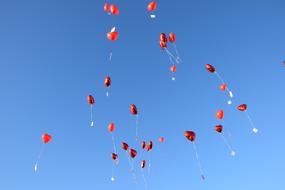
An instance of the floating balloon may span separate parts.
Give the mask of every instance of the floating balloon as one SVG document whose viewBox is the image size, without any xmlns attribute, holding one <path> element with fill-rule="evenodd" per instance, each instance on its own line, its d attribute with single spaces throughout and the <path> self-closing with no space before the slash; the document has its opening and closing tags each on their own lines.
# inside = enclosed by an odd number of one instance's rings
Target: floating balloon
<svg viewBox="0 0 285 190">
<path fill-rule="evenodd" d="M 93 109 L 92 111 L 93 107 L 93 106 L 95 102 L 94 97 L 91 95 L 90 94 L 87 98 L 87 100 L 90 106 L 90 125 L 92 128 L 94 123 L 93 120 Z"/>
<path fill-rule="evenodd" d="M 214 73 L 216 71 L 214 67 L 212 65 L 208 64 L 205 65 L 207 66 L 205 66 L 208 71 L 212 73 Z"/>
<path fill-rule="evenodd" d="M 137 154 L 137 151 L 133 149 L 131 149 L 130 148 L 129 153 L 131 157 L 131 158 L 135 158 Z"/>
<path fill-rule="evenodd" d="M 246 111 L 247 109 L 247 105 L 246 104 L 242 104 L 240 105 L 236 108 L 240 111 Z"/>
<path fill-rule="evenodd" d="M 223 119 L 224 115 L 224 111 L 222 110 L 218 110 L 216 114 L 216 117 L 219 119 Z"/>
<path fill-rule="evenodd" d="M 115 129 L 115 124 L 114 123 L 110 123 L 108 126 L 108 130 L 109 132 L 113 132 Z"/>
<path fill-rule="evenodd" d="M 115 31 L 111 32 L 108 32 L 107 35 L 107 39 L 111 41 L 116 41 L 118 39 L 119 35 L 119 33 Z"/>
<path fill-rule="evenodd" d="M 174 33 L 170 33 L 169 36 L 169 42 L 173 43 L 174 42 L 176 41 L 176 37 Z"/>
<path fill-rule="evenodd" d="M 104 6 L 104 10 L 105 12 L 109 12 L 110 11 L 110 7 L 108 3 L 105 3 Z"/>
<path fill-rule="evenodd" d="M 141 145 L 142 149 L 144 149 L 146 145 L 145 141 L 142 141 Z"/>
<path fill-rule="evenodd" d="M 150 150 L 153 148 L 153 142 L 151 141 L 149 141 L 148 145 Z"/>
<path fill-rule="evenodd" d="M 225 83 L 219 86 L 220 90 L 225 91 L 227 89 L 227 85 Z"/>
<path fill-rule="evenodd" d="M 141 168 L 145 168 L 146 162 L 147 161 L 143 160 L 141 162 Z"/>
<path fill-rule="evenodd" d="M 52 136 L 48 134 L 43 134 L 42 137 L 43 144 L 44 142 L 45 144 L 50 142 L 52 138 Z"/>
<path fill-rule="evenodd" d="M 107 88 L 110 87 L 111 83 L 111 79 L 110 76 L 107 76 L 104 81 L 104 83 Z"/>
<path fill-rule="evenodd" d="M 129 148 L 129 147 L 127 143 L 123 142 L 121 145 L 121 146 L 126 152 Z"/>
<path fill-rule="evenodd" d="M 163 137 L 159 137 L 159 142 L 163 143 L 164 142 L 164 138 Z"/>
<path fill-rule="evenodd" d="M 160 41 L 167 43 L 167 39 L 168 41 L 166 34 L 165 33 L 161 33 L 160 36 Z"/>
<path fill-rule="evenodd" d="M 170 67 L 170 71 L 174 73 L 175 71 L 176 73 L 177 67 L 174 65 L 173 65 Z"/>
<path fill-rule="evenodd" d="M 131 104 L 130 109 L 131 114 L 136 115 L 138 114 L 137 108 L 135 104 Z"/>
<path fill-rule="evenodd" d="M 87 98 L 88 102 L 91 106 L 95 103 L 94 97 L 91 95 L 90 94 Z"/>
<path fill-rule="evenodd" d="M 162 49 L 166 49 L 167 47 L 167 43 L 162 41 L 160 41 L 160 46 Z"/>
<path fill-rule="evenodd" d="M 184 135 L 189 141 L 194 142 L 196 137 L 196 136 L 195 132 L 191 131 L 186 131 L 185 130 Z"/>
<path fill-rule="evenodd" d="M 154 12 L 156 9 L 157 5 L 155 1 L 153 1 L 148 4 L 148 9 L 150 12 Z"/>
<path fill-rule="evenodd" d="M 110 5 L 110 12 L 115 15 L 119 14 L 119 8 L 115 5 L 111 4 L 113 5 Z"/>
<path fill-rule="evenodd" d="M 112 159 L 116 161 L 118 159 L 118 155 L 114 153 L 113 152 L 111 156 L 112 158 Z"/>
<path fill-rule="evenodd" d="M 219 133 L 222 133 L 223 128 L 222 125 L 218 125 L 216 126 L 215 127 L 215 131 Z"/>
</svg>

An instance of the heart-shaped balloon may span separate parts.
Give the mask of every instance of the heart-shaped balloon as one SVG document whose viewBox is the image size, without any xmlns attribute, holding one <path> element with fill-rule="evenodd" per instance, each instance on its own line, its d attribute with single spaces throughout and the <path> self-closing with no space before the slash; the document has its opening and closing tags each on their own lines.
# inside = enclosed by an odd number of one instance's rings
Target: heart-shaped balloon
<svg viewBox="0 0 285 190">
<path fill-rule="evenodd" d="M 227 85 L 225 83 L 219 86 L 220 90 L 225 91 L 227 89 Z"/>
<path fill-rule="evenodd" d="M 216 114 L 216 117 L 219 119 L 223 119 L 224 115 L 224 111 L 222 110 L 218 110 Z"/>
<path fill-rule="evenodd" d="M 42 137 L 43 144 L 44 142 L 45 144 L 50 142 L 52 138 L 52 136 L 48 134 L 43 134 Z"/>
</svg>

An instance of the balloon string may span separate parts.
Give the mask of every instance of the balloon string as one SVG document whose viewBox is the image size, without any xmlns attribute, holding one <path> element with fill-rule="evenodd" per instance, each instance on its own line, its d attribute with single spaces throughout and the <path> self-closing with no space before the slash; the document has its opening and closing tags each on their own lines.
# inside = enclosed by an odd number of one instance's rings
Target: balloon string
<svg viewBox="0 0 285 190">
<path fill-rule="evenodd" d="M 176 57 L 177 63 L 180 63 L 181 59 L 180 58 L 179 51 L 178 50 L 175 42 L 173 42 L 173 45 L 176 53 L 177 59 Z"/>
<path fill-rule="evenodd" d="M 254 124 L 252 119 L 248 113 L 247 112 L 246 110 L 245 113 L 251 126 L 252 126 L 252 132 L 257 133 L 258 131 L 258 130 L 255 126 L 255 124 Z"/>
<path fill-rule="evenodd" d="M 231 155 L 231 156 L 235 156 L 236 153 L 235 152 L 232 148 L 228 141 L 227 140 L 221 132 L 221 135 L 224 142 L 230 151 Z"/>
<path fill-rule="evenodd" d="M 93 124 L 93 106 L 91 105 L 90 113 L 90 117 L 91 121 L 90 120 L 91 123 L 90 125 L 92 128 Z"/>
<path fill-rule="evenodd" d="M 150 177 L 151 167 L 151 161 L 150 156 L 151 158 L 150 151 L 148 154 L 148 174 Z"/>
<path fill-rule="evenodd" d="M 222 84 L 226 84 L 225 83 L 223 79 L 217 71 L 215 71 L 215 74 Z M 228 93 L 230 98 L 233 98 L 233 93 L 232 92 L 228 87 L 227 85 L 226 90 Z M 228 104 L 232 104 L 231 99 L 230 101 L 229 99 Z"/>
<path fill-rule="evenodd" d="M 136 176 L 134 172 L 133 165 L 131 161 L 127 151 L 125 151 L 128 162 L 130 169 L 131 174 L 134 180 L 135 182 L 136 180 Z"/>
<path fill-rule="evenodd" d="M 114 181 L 115 179 L 114 171 L 115 165 L 115 163 L 113 161 L 112 166 L 112 174 L 111 181 Z"/>
<path fill-rule="evenodd" d="M 36 163 L 35 163 L 34 167 L 35 173 L 37 171 L 37 167 L 43 153 L 45 148 L 44 143 L 41 147 L 40 151 L 37 157 Z"/>
<path fill-rule="evenodd" d="M 109 63 L 111 63 L 112 57 L 112 52 L 110 52 L 109 57 Z"/>
<path fill-rule="evenodd" d="M 112 132 L 112 137 L 113 147 L 114 153 L 117 153 L 116 145 L 115 140 L 114 134 Z"/>
<path fill-rule="evenodd" d="M 138 131 L 139 119 L 139 115 L 136 115 L 136 132 L 135 130 L 136 136 L 135 137 L 136 141 L 140 140 L 138 138 Z"/>
<path fill-rule="evenodd" d="M 166 48 L 165 49 L 167 54 L 172 58 L 174 59 L 172 60 L 176 60 L 175 56 Z M 177 64 L 177 61 L 176 62 Z"/>
<path fill-rule="evenodd" d="M 143 168 L 141 168 L 141 172 L 144 183 L 145 189 L 146 190 L 148 186 L 144 173 Z"/>
<path fill-rule="evenodd" d="M 199 157 L 195 143 L 193 141 L 193 146 L 195 154 L 199 169 L 201 177 L 203 180 L 205 179 L 203 170 L 202 169 L 202 168 Z"/>
</svg>

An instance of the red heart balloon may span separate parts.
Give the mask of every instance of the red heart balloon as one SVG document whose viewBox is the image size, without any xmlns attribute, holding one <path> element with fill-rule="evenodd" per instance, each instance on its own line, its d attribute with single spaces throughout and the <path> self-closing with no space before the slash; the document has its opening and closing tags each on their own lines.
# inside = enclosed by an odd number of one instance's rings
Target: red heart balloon
<svg viewBox="0 0 285 190">
<path fill-rule="evenodd" d="M 50 142 L 52 138 L 52 136 L 48 134 L 43 134 L 42 137 L 43 144 L 44 142 L 45 144 Z"/>
</svg>

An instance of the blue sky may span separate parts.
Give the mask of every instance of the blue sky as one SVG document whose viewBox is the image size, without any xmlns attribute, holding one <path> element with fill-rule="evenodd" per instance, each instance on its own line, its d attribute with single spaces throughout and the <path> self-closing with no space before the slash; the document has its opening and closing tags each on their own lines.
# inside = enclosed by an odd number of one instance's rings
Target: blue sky
<svg viewBox="0 0 285 190">
<path fill-rule="evenodd" d="M 0 126 L 1 130 L 0 147 L 0 189 L 14 190 L 27 189 L 31 190 L 66 189 L 145 189 L 140 170 L 136 170 L 138 181 L 134 184 L 124 152 L 119 151 L 120 163 L 116 170 L 116 182 L 110 182 L 112 162 L 110 156 L 112 149 L 111 137 L 107 130 L 108 122 L 114 122 L 117 128 L 115 135 L 118 147 L 121 141 L 127 141 L 131 147 L 140 148 L 134 141 L 135 119 L 129 112 L 129 105 L 134 102 L 140 111 L 139 131 L 142 138 L 154 141 L 154 149 L 151 154 L 152 167 L 151 176 L 147 177 L 148 189 L 205 189 L 210 190 L 271 189 L 278 190 L 284 188 L 284 143 L 285 69 L 282 63 L 285 58 L 285 37 L 284 12 L 285 2 L 281 0 L 199 0 L 157 1 L 156 19 L 150 19 L 146 9 L 148 1 L 111 1 L 120 7 L 120 16 L 109 16 L 102 11 L 105 1 L 77 0 L 25 0 L 1 1 L 0 2 Z M 160 32 L 174 32 L 177 37 L 177 45 L 183 62 L 178 65 L 176 81 L 171 81 L 170 66 L 167 56 L 159 47 L 157 42 Z M 204 66 L 207 62 L 213 64 L 234 92 L 233 107 L 226 104 L 227 96 L 217 88 L 220 84 L 216 77 L 206 72 Z M 197 134 L 196 143 L 206 177 L 205 181 L 200 180 L 199 173 L 192 146 L 183 136 L 184 130 L 194 130 Z M 225 134 L 237 153 L 237 157 L 231 157 L 222 140 L 213 130 L 213 125 L 224 124 Z M 48 144 L 40 161 L 37 174 L 32 170 L 42 144 L 41 136 L 45 131 L 53 136 L 52 142 Z M 260 131 L 257 135 L 252 134 L 246 116 L 234 108 L 241 103 L 248 103 L 248 111 Z M 87 94 L 93 94 L 96 102 L 94 109 L 95 128 L 89 128 L 89 107 L 86 101 Z M 115 25 L 120 35 L 119 40 L 113 43 L 106 40 L 106 33 Z M 104 78 L 108 73 L 113 80 L 109 99 L 105 95 Z M 218 109 L 225 109 L 225 119 L 221 122 L 216 120 L 215 113 Z M 134 162 L 138 165 L 143 156 L 140 151 Z M 164 144 L 159 144 L 157 138 L 163 135 L 166 140 Z M 110 50 L 113 56 L 111 65 L 107 63 Z"/>
</svg>

